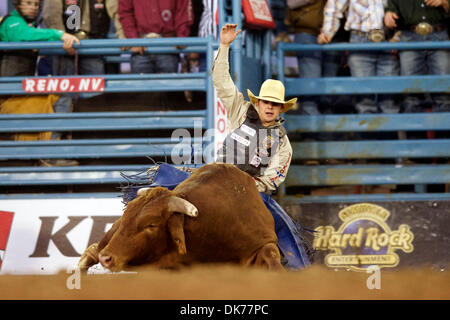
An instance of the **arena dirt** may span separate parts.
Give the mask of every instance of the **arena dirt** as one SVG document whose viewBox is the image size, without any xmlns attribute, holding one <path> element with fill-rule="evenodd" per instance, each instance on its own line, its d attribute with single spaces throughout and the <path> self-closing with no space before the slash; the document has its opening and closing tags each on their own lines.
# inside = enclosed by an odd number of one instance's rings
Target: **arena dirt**
<svg viewBox="0 0 450 320">
<path fill-rule="evenodd" d="M 145 268 L 137 269 L 137 273 L 81 275 L 80 282 L 81 288 L 69 290 L 66 285 L 70 275 L 65 270 L 55 275 L 0 275 L 0 299 L 136 299 L 181 300 L 262 299 L 281 300 L 320 299 L 450 299 L 450 272 L 424 268 L 420 269 L 381 269 L 380 288 L 369 290 L 366 283 L 370 274 L 348 271 L 341 269 L 337 271 L 323 266 L 314 266 L 302 271 L 278 272 L 270 272 L 266 270 L 225 265 L 215 265 L 213 266 L 198 266 L 177 271 L 164 271 Z"/>
</svg>

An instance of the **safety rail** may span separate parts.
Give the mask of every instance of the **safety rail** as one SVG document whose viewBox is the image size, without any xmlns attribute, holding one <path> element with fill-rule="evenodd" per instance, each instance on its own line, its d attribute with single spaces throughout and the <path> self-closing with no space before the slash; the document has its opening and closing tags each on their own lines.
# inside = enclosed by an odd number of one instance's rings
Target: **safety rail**
<svg viewBox="0 0 450 320">
<path fill-rule="evenodd" d="M 84 112 L 41 114 L 10 114 L 0 115 L 0 134 L 40 132 L 70 132 L 75 138 L 50 141 L 0 141 L 0 160 L 3 164 L 0 168 L 1 185 L 7 194 L 9 187 L 56 185 L 82 185 L 115 184 L 125 181 L 121 173 L 131 176 L 146 170 L 153 164 L 152 160 L 170 161 L 175 146 L 181 148 L 176 156 L 181 157 L 184 150 L 196 155 L 197 150 L 201 150 L 204 142 L 201 137 L 192 139 L 188 142 L 180 141 L 178 137 L 172 138 L 171 133 L 176 129 L 196 130 L 200 132 L 212 128 L 214 119 L 213 106 L 213 94 L 211 74 L 207 72 L 193 73 L 139 74 L 110 74 L 100 75 L 32 77 L 0 77 L 0 95 L 49 94 L 45 92 L 25 92 L 25 79 L 33 79 L 37 85 L 40 80 L 47 81 L 59 78 L 75 78 L 94 79 L 100 77 L 104 79 L 104 90 L 100 93 L 139 92 L 203 91 L 206 95 L 205 109 L 195 110 L 136 112 Z M 99 55 L 117 57 L 130 51 L 121 51 L 123 47 L 144 46 L 147 53 L 163 53 L 198 52 L 206 54 L 208 71 L 212 68 L 213 52 L 219 45 L 211 38 L 163 38 L 161 39 L 119 39 L 81 40 L 79 45 L 74 45 L 79 55 Z M 0 44 L 0 50 L 39 50 L 39 54 L 52 55 L 66 54 L 61 48 L 61 42 L 34 42 L 4 43 Z M 35 165 L 37 159 L 77 159 L 81 165 L 70 167 L 40 167 Z M 114 138 L 107 137 L 109 132 L 113 133 Z M 69 93 L 83 92 L 76 89 Z M 49 92 L 56 94 L 65 92 Z"/>
<path fill-rule="evenodd" d="M 450 130 L 450 113 L 356 114 L 341 114 L 305 116 L 289 112 L 286 116 L 286 124 L 294 151 L 293 160 L 283 191 L 287 193 L 283 201 L 297 203 L 309 202 L 418 200 L 422 199 L 450 199 L 448 188 L 450 181 L 450 139 L 447 135 L 437 139 L 430 139 L 436 134 Z M 450 48 L 450 40 L 441 42 L 426 42 L 366 43 L 362 44 L 344 43 L 321 45 L 307 45 L 279 43 L 277 47 L 277 68 L 278 78 L 285 83 L 287 96 L 327 95 L 347 95 L 392 93 L 393 94 L 450 92 L 450 75 L 435 75 L 375 77 L 294 78 L 285 76 L 284 62 L 285 52 L 308 51 L 325 51 L 446 49 Z M 300 136 L 304 133 L 324 133 L 329 136 L 334 133 L 353 133 L 367 135 L 356 139 L 349 138 L 339 141 L 322 141 L 328 139 L 323 137 L 318 141 L 303 141 Z M 397 140 L 393 137 L 388 140 L 368 140 L 364 138 L 370 133 L 403 132 L 407 134 L 419 131 L 426 132 L 421 139 L 413 139 Z M 400 186 L 413 184 L 413 191 L 376 194 L 363 194 L 364 186 L 376 187 L 381 185 Z M 295 190 L 303 187 L 322 187 L 325 191 L 320 195 L 297 195 Z M 326 189 L 340 186 L 355 187 L 345 191 L 346 195 L 327 194 Z M 431 185 L 437 184 L 447 185 L 444 192 L 429 191 Z M 303 165 L 309 161 L 316 165 Z"/>
<path fill-rule="evenodd" d="M 0 132 L 6 133 L 21 132 L 60 131 L 88 131 L 93 130 L 97 131 L 120 130 L 143 130 L 164 129 L 193 128 L 197 127 L 204 128 L 206 120 L 206 110 L 194 110 L 192 111 L 166 111 L 144 112 L 88 112 L 66 113 L 40 114 L 16 114 L 0 115 Z"/>
<path fill-rule="evenodd" d="M 294 152 L 292 165 L 283 188 L 288 191 L 300 187 L 346 185 L 415 184 L 415 191 L 423 193 L 376 195 L 353 194 L 343 198 L 365 199 L 370 196 L 379 199 L 419 198 L 427 194 L 437 197 L 448 197 L 448 193 L 438 194 L 425 193 L 427 184 L 446 183 L 450 182 L 448 165 L 439 163 L 405 166 L 398 164 L 304 165 L 298 163 L 307 160 L 350 159 L 358 160 L 365 159 L 427 158 L 432 159 L 449 157 L 449 141 L 445 139 L 378 141 L 346 141 L 304 142 L 294 138 L 298 132 L 365 132 L 449 130 L 449 114 L 421 114 L 304 116 L 288 113 L 286 117 L 286 126 L 290 134 Z M 105 80 L 105 92 L 124 92 L 198 90 L 206 92 L 206 108 L 196 113 L 124 113 L 108 112 L 83 114 L 79 113 L 39 115 L 5 115 L 0 117 L 0 132 L 70 131 L 89 132 L 95 131 L 160 130 L 180 128 L 195 129 L 200 122 L 201 130 L 214 128 L 213 90 L 210 72 L 213 59 L 213 50 L 217 48 L 217 40 L 196 38 L 165 38 L 161 39 L 83 40 L 77 47 L 79 54 L 99 54 L 120 55 L 122 47 L 146 46 L 148 52 L 162 53 L 191 52 L 204 52 L 207 56 L 207 72 L 190 74 L 139 74 L 101 75 Z M 88 139 L 60 140 L 55 142 L 41 141 L 28 142 L 18 141 L 0 142 L 2 160 L 53 159 L 66 158 L 87 160 L 111 158 L 129 159 L 138 156 L 167 156 L 177 142 L 164 138 Z M 282 72 L 278 72 L 279 77 L 286 85 L 287 96 L 297 96 L 313 94 L 343 94 L 425 92 L 450 91 L 449 76 L 386 77 L 366 78 L 337 78 L 303 79 L 286 78 Z M 0 186 L 19 186 L 67 184 L 116 183 L 122 178 L 120 172 L 135 173 L 142 172 L 148 165 L 129 162 L 125 164 L 100 165 L 93 166 L 89 164 L 66 168 L 50 167 L 17 166 L 0 168 Z M 363 45 L 335 44 L 321 46 L 311 45 L 279 44 L 277 49 L 278 61 L 278 70 L 284 70 L 284 52 L 303 50 L 375 50 L 449 47 L 450 42 L 434 43 L 367 44 Z M 60 42 L 0 43 L 0 50 L 38 49 L 47 54 L 63 54 Z M 251 51 L 262 49 L 260 45 L 242 47 L 241 43 L 232 48 L 232 70 L 242 65 L 243 57 L 257 61 L 264 60 L 266 56 L 251 56 Z M 24 77 L 0 78 L 0 93 L 23 94 L 21 86 Z M 318 201 L 337 200 L 336 196 L 306 196 L 296 197 L 288 195 L 284 200 L 301 201 Z M 247 81 L 233 72 L 240 86 L 245 87 Z M 253 85 L 259 86 L 260 71 Z M 194 140 L 194 144 L 203 145 L 204 141 Z M 182 49 L 173 48 L 175 45 L 186 46 Z M 48 79 L 53 77 L 31 77 L 37 79 Z"/>
<path fill-rule="evenodd" d="M 277 45 L 277 69 L 278 79 L 284 83 L 286 87 L 286 95 L 290 96 L 307 95 L 320 95 L 325 94 L 329 95 L 348 94 L 403 93 L 446 92 L 450 92 L 450 75 L 428 75 L 406 76 L 347 77 L 307 78 L 298 78 L 286 77 L 284 73 L 285 58 L 285 52 L 308 51 L 361 51 L 398 50 L 437 49 L 446 49 L 450 48 L 450 41 L 443 41 L 439 42 L 397 42 L 393 43 L 389 42 L 385 43 L 341 43 L 322 45 L 313 45 L 291 44 L 279 42 Z"/>
<path fill-rule="evenodd" d="M 176 150 L 186 148 L 193 151 L 202 150 L 203 142 L 201 138 L 195 138 L 187 143 L 176 137 L 164 137 L 160 138 L 130 138 L 108 139 L 102 138 L 78 139 L 51 141 L 0 141 L 0 161 L 51 159 L 75 159 L 80 160 L 111 159 L 128 159 L 134 161 L 144 158 L 148 164 L 96 165 L 82 165 L 71 167 L 51 167 L 17 166 L 0 168 L 0 186 L 60 185 L 65 184 L 94 184 L 117 183 L 122 179 L 120 172 L 131 175 L 144 171 L 153 163 L 147 157 L 169 159 Z M 60 131 L 83 132 L 104 132 L 133 131 L 148 132 L 183 128 L 187 130 L 201 130 L 205 127 L 206 119 L 206 110 L 196 110 L 192 111 L 142 112 L 92 112 L 65 114 L 34 114 L 0 115 L 0 133 Z M 177 156 L 182 157 L 178 152 Z"/>
</svg>

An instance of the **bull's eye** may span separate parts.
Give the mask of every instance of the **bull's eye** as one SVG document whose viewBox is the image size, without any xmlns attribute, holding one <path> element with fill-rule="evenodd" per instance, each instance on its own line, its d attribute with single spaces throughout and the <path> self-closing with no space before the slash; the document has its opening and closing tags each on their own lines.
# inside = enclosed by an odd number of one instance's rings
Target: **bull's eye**
<svg viewBox="0 0 450 320">
<path fill-rule="evenodd" d="M 148 224 L 146 227 L 146 229 L 151 230 L 156 230 L 154 229 L 158 228 L 158 224 L 154 223 L 150 223 L 152 224 Z"/>
</svg>

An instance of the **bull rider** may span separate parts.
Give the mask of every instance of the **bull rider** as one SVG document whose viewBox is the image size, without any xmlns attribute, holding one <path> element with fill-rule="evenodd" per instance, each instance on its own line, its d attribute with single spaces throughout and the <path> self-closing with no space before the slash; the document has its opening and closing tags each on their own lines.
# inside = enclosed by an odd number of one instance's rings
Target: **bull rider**
<svg viewBox="0 0 450 320">
<path fill-rule="evenodd" d="M 292 157 L 292 148 L 283 124 L 284 120 L 280 115 L 289 110 L 297 103 L 297 97 L 285 102 L 285 88 L 281 80 L 267 79 L 261 86 L 258 97 L 249 90 L 246 90 L 251 101 L 246 101 L 235 85 L 229 72 L 229 46 L 234 41 L 241 30 L 236 30 L 237 24 L 227 24 L 222 27 L 220 34 L 220 46 L 212 70 L 212 76 L 214 87 L 227 112 L 229 133 L 225 139 L 222 148 L 217 154 L 216 162 L 222 162 L 231 163 L 252 176 L 264 201 L 274 218 L 279 247 L 287 261 L 287 265 L 293 269 L 305 267 L 310 263 L 308 255 L 312 253 L 312 249 L 306 245 L 300 235 L 299 225 L 293 222 L 284 210 L 269 195 L 276 190 L 285 179 Z"/>
</svg>

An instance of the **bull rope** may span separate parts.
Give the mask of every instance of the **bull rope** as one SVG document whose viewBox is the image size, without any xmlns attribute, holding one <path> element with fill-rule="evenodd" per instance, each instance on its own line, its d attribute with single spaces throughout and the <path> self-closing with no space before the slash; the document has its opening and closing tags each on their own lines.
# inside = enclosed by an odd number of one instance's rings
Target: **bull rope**
<svg viewBox="0 0 450 320">
<path fill-rule="evenodd" d="M 131 174 L 125 174 L 124 172 L 120 172 L 121 177 L 123 177 L 126 182 L 122 183 L 119 188 L 122 194 L 122 202 L 126 205 L 132 200 L 137 197 L 137 192 L 140 188 L 149 187 L 154 183 L 155 176 L 158 174 L 159 170 L 161 164 L 167 164 L 167 162 L 156 162 L 152 157 L 145 157 L 154 163 L 148 169 L 137 173 Z M 195 169 L 184 166 L 173 166 L 178 169 L 192 174 Z"/>
</svg>

